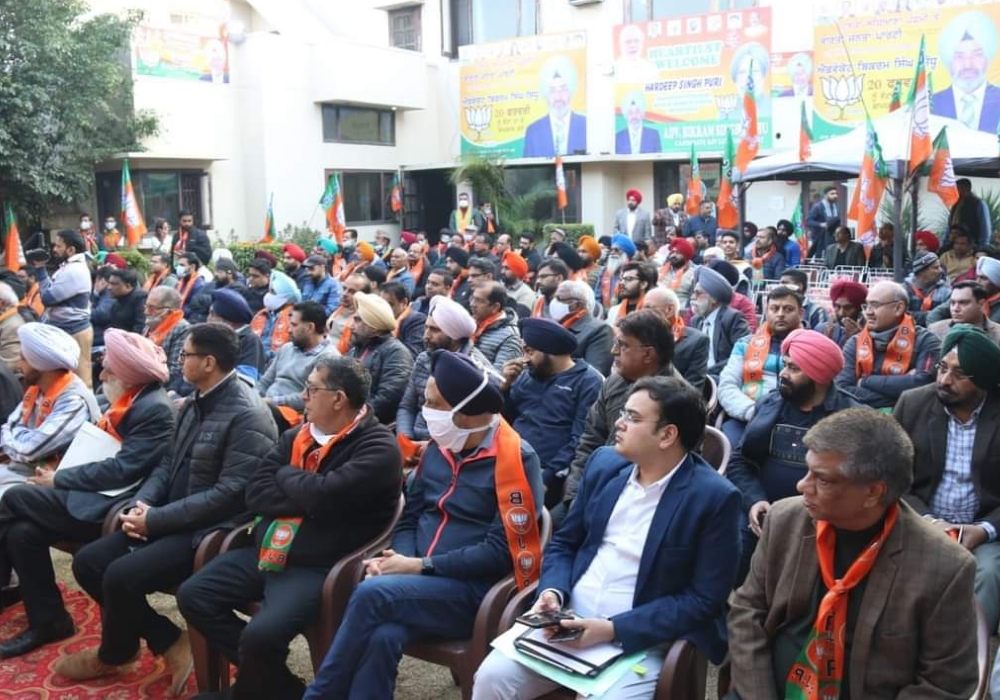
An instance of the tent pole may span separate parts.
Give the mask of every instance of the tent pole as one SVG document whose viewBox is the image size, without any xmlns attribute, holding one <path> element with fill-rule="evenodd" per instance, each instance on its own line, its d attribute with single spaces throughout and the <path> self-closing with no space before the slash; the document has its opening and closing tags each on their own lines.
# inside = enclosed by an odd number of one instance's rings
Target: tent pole
<svg viewBox="0 0 1000 700">
<path fill-rule="evenodd" d="M 901 283 L 904 281 L 906 273 L 904 266 L 904 251 L 908 241 L 901 235 L 902 229 L 902 198 L 904 193 L 903 178 L 897 177 L 893 179 L 894 215 L 893 223 L 896 233 L 894 237 L 893 260 L 894 281 Z"/>
<path fill-rule="evenodd" d="M 911 202 L 911 207 L 910 228 L 908 237 L 908 247 L 912 259 L 915 247 L 915 239 L 913 235 L 918 229 L 918 222 L 919 218 L 918 205 L 919 176 L 915 173 L 911 180 L 910 192 Z"/>
<path fill-rule="evenodd" d="M 746 221 L 746 208 L 745 195 L 747 184 L 741 181 L 737 183 L 738 203 L 738 228 L 737 233 L 741 242 L 741 252 L 746 243 L 743 237 L 744 226 Z"/>
</svg>

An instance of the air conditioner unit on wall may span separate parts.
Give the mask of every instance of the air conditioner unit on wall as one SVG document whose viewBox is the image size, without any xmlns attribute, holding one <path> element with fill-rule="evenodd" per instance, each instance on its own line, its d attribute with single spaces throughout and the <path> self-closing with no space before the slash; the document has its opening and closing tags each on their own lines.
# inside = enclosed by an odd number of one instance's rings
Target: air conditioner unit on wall
<svg viewBox="0 0 1000 700">
<path fill-rule="evenodd" d="M 603 0 L 568 0 L 569 4 L 575 6 L 580 6 L 594 4 L 598 4 L 603 2 Z"/>
</svg>

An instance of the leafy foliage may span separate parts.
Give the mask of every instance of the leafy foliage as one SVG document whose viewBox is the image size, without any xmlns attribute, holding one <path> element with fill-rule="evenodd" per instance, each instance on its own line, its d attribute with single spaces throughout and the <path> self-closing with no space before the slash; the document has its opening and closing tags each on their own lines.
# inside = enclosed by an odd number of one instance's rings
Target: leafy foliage
<svg viewBox="0 0 1000 700">
<path fill-rule="evenodd" d="M 37 218 L 48 207 L 57 202 L 71 202 L 87 193 L 93 182 L 93 166 L 119 153 L 141 150 L 140 141 L 158 131 L 155 116 L 147 112 L 134 113 L 132 75 L 128 58 L 131 33 L 142 15 L 132 11 L 122 16 L 90 13 L 84 0 L 0 0 L 0 200 L 14 202 L 21 211 Z"/>
<path fill-rule="evenodd" d="M 517 194 L 510 185 L 510 179 L 502 161 L 494 161 L 477 156 L 467 159 L 450 174 L 450 182 L 454 185 L 469 184 L 475 193 L 477 200 L 490 202 L 497 214 L 502 230 L 514 234 L 529 230 L 537 234 L 545 224 L 552 221 L 551 215 L 556 194 L 554 182 L 548 183 L 538 183 L 522 194 Z"/>
<path fill-rule="evenodd" d="M 557 228 L 561 229 L 565 234 L 565 240 L 572 245 L 576 246 L 578 239 L 585 235 L 594 236 L 595 229 L 593 224 L 589 223 L 583 223 L 579 224 L 546 224 L 543 228 L 543 232 L 545 239 L 545 245 L 547 247 L 551 232 Z"/>
</svg>

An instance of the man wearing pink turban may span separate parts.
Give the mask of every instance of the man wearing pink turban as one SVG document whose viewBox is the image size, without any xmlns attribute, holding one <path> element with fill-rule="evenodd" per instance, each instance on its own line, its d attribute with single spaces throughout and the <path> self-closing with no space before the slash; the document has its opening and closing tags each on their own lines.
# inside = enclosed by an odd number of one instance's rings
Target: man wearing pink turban
<svg viewBox="0 0 1000 700">
<path fill-rule="evenodd" d="M 43 645 L 72 636 L 76 631 L 56 585 L 48 547 L 59 541 L 86 543 L 100 538 L 104 517 L 120 496 L 130 494 L 163 458 L 170 444 L 175 412 L 161 384 L 169 377 L 163 350 L 146 337 L 117 329 L 108 329 L 105 334 L 105 352 L 101 376 L 104 394 L 111 404 L 97 425 L 123 444 L 114 457 L 59 470 L 37 469 L 29 484 L 17 485 L 6 492 L 0 504 L 0 582 L 8 579 L 12 567 L 17 573 L 29 625 L 23 633 L 0 644 L 0 659 L 21 656 Z"/>
<path fill-rule="evenodd" d="M 784 367 L 779 373 L 777 389 L 770 392 L 759 404 L 753 417 L 747 425 L 740 445 L 735 447 L 726 475 L 743 492 L 743 502 L 748 514 L 748 526 L 741 529 L 743 537 L 743 556 L 738 583 L 745 577 L 766 514 L 772 503 L 780 499 L 797 495 L 796 483 L 806 474 L 806 448 L 803 443 L 804 434 L 820 420 L 837 411 L 862 405 L 850 395 L 836 387 L 834 379 L 843 367 L 843 356 L 840 347 L 825 335 L 813 330 L 798 329 L 788 334 L 780 345 Z"/>
</svg>

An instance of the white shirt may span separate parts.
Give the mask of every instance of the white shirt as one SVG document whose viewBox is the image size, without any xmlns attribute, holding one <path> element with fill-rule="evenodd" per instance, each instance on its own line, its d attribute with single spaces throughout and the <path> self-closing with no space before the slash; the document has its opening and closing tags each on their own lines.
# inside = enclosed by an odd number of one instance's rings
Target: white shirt
<svg viewBox="0 0 1000 700">
<path fill-rule="evenodd" d="M 709 338 L 708 363 L 710 368 L 716 364 L 716 360 L 714 344 L 714 337 L 713 324 L 716 322 L 720 307 L 718 307 L 711 312 L 706 317 L 702 327 L 702 332 Z"/>
<path fill-rule="evenodd" d="M 984 81 L 977 89 L 970 93 L 962 91 L 958 87 L 953 85 L 953 94 L 955 105 L 956 118 L 964 123 L 971 129 L 978 130 L 984 102 L 987 83 Z M 966 115 L 964 107 L 967 98 L 971 98 L 971 110 L 969 115 Z M 968 116 L 968 120 L 962 118 Z"/>
<path fill-rule="evenodd" d="M 637 479 L 637 466 L 632 471 L 609 518 L 602 541 L 594 558 L 571 592 L 570 606 L 577 614 L 587 618 L 599 617 L 607 618 L 632 609 L 640 562 L 652 520 L 669 483 L 685 456 L 668 474 L 645 488 Z"/>
<path fill-rule="evenodd" d="M 560 120 L 557 116 L 550 112 L 549 115 L 551 129 L 553 137 L 553 147 L 555 155 L 566 155 L 568 151 L 569 129 L 570 125 L 571 113 L 569 112 Z"/>
<path fill-rule="evenodd" d="M 631 237 L 633 232 L 636 221 L 636 210 L 628 210 L 626 218 L 626 233 Z"/>
<path fill-rule="evenodd" d="M 641 153 L 641 138 L 642 132 L 641 127 L 637 128 L 629 127 L 630 149 L 630 153 L 635 154 Z"/>
</svg>

